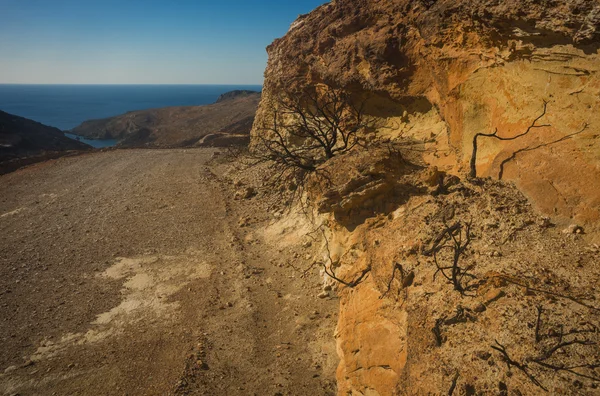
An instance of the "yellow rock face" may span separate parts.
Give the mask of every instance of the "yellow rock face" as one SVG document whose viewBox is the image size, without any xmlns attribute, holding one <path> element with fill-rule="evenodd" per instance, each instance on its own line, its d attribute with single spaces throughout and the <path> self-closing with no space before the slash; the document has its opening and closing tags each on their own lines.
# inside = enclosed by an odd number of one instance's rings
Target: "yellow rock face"
<svg viewBox="0 0 600 396">
<path fill-rule="evenodd" d="M 510 137 L 525 132 L 535 118 L 541 114 L 544 101 L 548 101 L 547 113 L 537 124 L 546 126 L 532 129 L 526 136 L 512 141 L 503 141 L 482 138 L 478 158 L 478 170 L 481 175 L 516 181 L 518 186 L 533 200 L 543 212 L 595 226 L 600 218 L 600 119 L 594 115 L 600 111 L 600 79 L 597 72 L 600 66 L 600 57 L 596 54 L 588 55 L 570 46 L 558 46 L 536 49 L 530 57 L 493 68 L 479 70 L 471 75 L 461 86 L 457 102 L 459 107 L 453 135 L 457 146 L 463 148 L 462 163 L 468 162 L 470 153 L 468 149 L 475 133 L 497 128 L 500 136 Z"/>
<path fill-rule="evenodd" d="M 509 137 L 524 132 L 542 111 L 544 101 L 548 102 L 547 114 L 537 123 L 548 127 L 532 129 L 528 135 L 513 141 L 481 138 L 477 164 L 479 175 L 512 180 L 546 213 L 565 223 L 575 221 L 586 225 L 588 231 L 599 230 L 597 223 L 600 217 L 600 119 L 596 116 L 600 109 L 600 2 L 569 0 L 555 2 L 501 1 L 484 0 L 472 1 L 441 0 L 437 1 L 339 1 L 324 5 L 299 19 L 285 36 L 270 45 L 263 97 L 253 132 L 254 136 L 262 132 L 256 127 L 269 113 L 268 98 L 294 85 L 327 83 L 342 87 L 361 97 L 369 97 L 370 112 L 386 120 L 388 124 L 373 139 L 413 139 L 424 143 L 421 157 L 428 164 L 453 173 L 466 173 L 472 150 L 472 141 L 474 133 L 498 131 L 498 136 Z"/>
<path fill-rule="evenodd" d="M 360 98 L 368 97 L 369 113 L 380 118 L 384 127 L 365 139 L 371 142 L 405 143 L 404 159 L 425 169 L 418 172 L 406 165 L 389 180 L 380 172 L 376 181 L 391 183 L 391 189 L 368 189 L 371 175 L 352 170 L 365 162 L 358 154 L 332 160 L 327 166 L 335 182 L 315 191 L 332 190 L 322 201 L 322 212 L 334 211 L 347 198 L 349 219 L 338 217 L 338 225 L 330 230 L 333 239 L 343 241 L 336 256 L 339 275 L 351 280 L 369 265 L 370 275 L 357 287 L 340 289 L 340 314 L 336 336 L 340 361 L 337 373 L 339 395 L 447 394 L 457 373 L 461 373 L 455 394 L 496 393 L 500 388 L 519 389 L 522 394 L 537 394 L 541 389 L 520 375 L 506 376 L 502 360 L 491 346 L 498 339 L 522 360 L 535 355 L 535 342 L 529 342 L 532 306 L 552 303 L 532 290 L 519 274 L 532 274 L 530 279 L 556 287 L 559 272 L 583 289 L 592 290 L 594 284 L 576 276 L 574 266 L 545 253 L 564 248 L 564 236 L 548 235 L 545 228 L 536 226 L 537 209 L 559 225 L 582 224 L 587 234 L 600 234 L 600 1 L 568 0 L 556 1 L 490 0 L 336 0 L 322 6 L 296 21 L 286 36 L 270 45 L 263 95 L 252 134 L 255 140 L 262 132 L 257 126 L 271 114 L 267 99 L 296 85 L 324 83 L 343 88 Z M 434 237 L 431 224 L 458 221 L 476 220 L 473 228 L 479 237 L 470 253 L 479 284 L 474 300 L 464 299 L 441 279 L 431 261 L 417 255 L 423 241 Z M 475 134 L 497 132 L 498 137 L 509 138 L 523 133 L 534 124 L 526 135 L 512 141 L 480 137 L 476 168 L 479 176 L 512 181 L 535 204 L 532 210 L 511 186 L 507 200 L 499 199 L 507 185 L 487 181 L 465 188 L 478 194 L 461 196 L 457 189 L 452 198 L 435 199 L 427 194 L 442 175 L 467 175 Z M 540 374 L 545 385 L 558 395 L 570 386 Z M 413 275 L 410 283 L 398 278 L 390 282 L 396 262 Z M 491 290 L 507 294 L 488 301 L 481 297 Z M 507 274 L 515 275 L 513 284 L 498 282 Z M 442 335 L 437 346 L 433 333 L 439 323 Z M 585 248 L 572 247 L 565 254 L 574 255 Z M 552 314 L 565 318 L 569 312 L 558 309 Z M 414 180 L 399 180 L 410 173 L 419 174 Z M 543 111 L 546 102 L 546 114 L 533 124 Z M 348 195 L 343 186 L 354 186 Z M 527 238 L 517 236 L 526 229 Z M 586 275 L 594 272 L 590 263 Z"/>
</svg>

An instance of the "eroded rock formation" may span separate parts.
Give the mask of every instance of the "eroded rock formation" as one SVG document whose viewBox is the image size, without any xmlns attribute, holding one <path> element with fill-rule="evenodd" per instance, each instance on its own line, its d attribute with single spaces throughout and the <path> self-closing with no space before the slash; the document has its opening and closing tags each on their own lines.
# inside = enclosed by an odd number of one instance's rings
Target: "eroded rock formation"
<svg viewBox="0 0 600 396">
<path fill-rule="evenodd" d="M 317 84 L 323 82 L 345 88 L 359 95 L 371 95 L 372 112 L 388 120 L 395 127 L 380 133 L 392 138 L 411 137 L 433 142 L 425 156 L 427 162 L 454 173 L 465 172 L 471 155 L 473 135 L 478 132 L 491 132 L 497 127 L 500 136 L 513 136 L 524 131 L 542 111 L 544 101 L 549 101 L 547 115 L 540 121 L 548 127 L 536 129 L 522 138 L 510 142 L 485 139 L 481 145 L 477 164 L 480 175 L 513 180 L 544 212 L 592 225 L 600 218 L 600 121 L 596 115 L 600 110 L 600 55 L 600 2 L 583 0 L 542 1 L 492 0 L 465 1 L 445 0 L 346 1 L 338 0 L 324 5 L 297 20 L 286 35 L 268 47 L 269 61 L 265 75 L 264 98 L 295 84 Z M 263 105 L 258 113 L 259 120 L 270 110 Z"/>
<path fill-rule="evenodd" d="M 577 338 L 575 349 L 566 348 L 561 358 L 554 354 L 563 327 L 586 332 L 600 326 L 595 286 L 600 276 L 593 263 L 599 258 L 600 250 L 587 244 L 600 232 L 600 89 L 600 1 L 573 0 L 518 1 L 514 0 L 336 0 L 300 17 L 283 37 L 268 47 L 269 58 L 263 94 L 252 133 L 256 136 L 271 110 L 268 99 L 297 86 L 325 84 L 342 88 L 362 99 L 369 98 L 369 114 L 380 118 L 385 126 L 367 138 L 367 152 L 360 149 L 329 160 L 319 169 L 324 178 L 311 177 L 306 184 L 306 198 L 324 235 L 323 256 L 314 262 L 322 267 L 327 290 L 333 286 L 340 298 L 340 317 L 336 333 L 340 363 L 337 374 L 339 394 L 367 395 L 418 394 L 539 394 L 544 389 L 556 394 L 568 394 L 575 386 L 581 394 L 594 394 L 600 384 L 593 362 L 599 350 L 583 348 L 582 340 L 598 343 L 598 339 Z M 546 101 L 547 111 L 527 134 L 515 140 L 481 139 L 476 163 L 478 175 L 492 178 L 466 181 L 475 133 L 483 132 L 509 138 L 525 132 L 543 112 Z M 465 245 L 458 274 L 468 291 L 458 291 L 450 278 L 453 247 Z M 574 231 L 559 231 L 570 223 L 582 224 L 589 235 L 587 241 Z M 442 239 L 445 253 L 436 258 L 431 249 Z M 562 369 L 573 366 L 584 371 L 575 374 Z M 520 191 L 510 184 L 495 179 L 514 181 Z M 383 147 L 405 147 L 398 152 Z"/>
</svg>

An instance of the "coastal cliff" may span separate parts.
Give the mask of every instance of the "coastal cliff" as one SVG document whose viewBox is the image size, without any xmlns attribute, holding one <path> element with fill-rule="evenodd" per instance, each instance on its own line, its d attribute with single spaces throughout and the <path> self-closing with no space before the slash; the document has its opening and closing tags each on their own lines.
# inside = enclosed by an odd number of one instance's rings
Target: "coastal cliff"
<svg viewBox="0 0 600 396">
<path fill-rule="evenodd" d="M 600 124 L 596 115 L 600 109 L 600 1 L 432 0 L 335 0 L 294 21 L 288 33 L 270 45 L 263 94 L 254 125 L 251 145 L 255 150 L 265 139 L 277 97 L 308 87 L 333 87 L 367 103 L 366 114 L 378 120 L 379 129 L 364 138 L 365 144 L 328 160 L 305 180 L 302 213 L 285 215 L 265 233 L 279 244 L 292 243 L 309 230 L 322 230 L 321 247 L 312 264 L 323 275 L 323 298 L 335 292 L 340 298 L 340 315 L 335 335 L 340 361 L 337 372 L 338 394 L 366 395 L 477 394 L 567 394 L 575 387 L 580 394 L 595 394 L 600 383 L 597 368 L 599 312 L 595 287 L 600 278 L 596 263 L 600 254 L 596 241 L 600 230 Z M 478 178 L 468 178 L 474 138 L 479 133 L 494 135 L 480 138 L 475 167 Z M 563 336 L 568 333 L 569 347 L 561 349 Z M 589 335 L 577 338 L 579 330 Z"/>
</svg>

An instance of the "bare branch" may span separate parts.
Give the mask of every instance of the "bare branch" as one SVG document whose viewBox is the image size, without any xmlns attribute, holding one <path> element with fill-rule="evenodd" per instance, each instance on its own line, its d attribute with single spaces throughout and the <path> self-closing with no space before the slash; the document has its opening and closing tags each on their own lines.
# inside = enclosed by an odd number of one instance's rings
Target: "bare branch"
<svg viewBox="0 0 600 396">
<path fill-rule="evenodd" d="M 548 391 L 529 371 L 529 367 L 526 364 L 517 362 L 510 357 L 505 347 L 496 340 L 495 341 L 496 345 L 492 345 L 491 348 L 501 353 L 503 359 L 507 365 L 509 371 L 512 366 L 517 368 L 525 374 L 532 382 L 543 390 Z"/>
<path fill-rule="evenodd" d="M 537 122 L 546 115 L 548 101 L 543 100 L 543 112 L 537 117 L 533 121 L 524 132 L 511 137 L 506 137 L 498 136 L 498 132 L 497 127 L 493 133 L 478 133 L 474 135 L 472 144 L 473 148 L 471 157 L 470 162 L 470 172 L 469 177 L 473 178 L 477 178 L 477 173 L 476 164 L 478 148 L 478 139 L 481 137 L 487 137 L 494 138 L 498 140 L 505 141 L 515 140 L 528 134 L 532 129 L 536 128 L 549 127 L 549 124 L 537 125 Z"/>
<path fill-rule="evenodd" d="M 360 137 L 364 132 L 377 129 L 379 123 L 375 117 L 366 116 L 364 112 L 365 106 L 364 101 L 358 102 L 343 90 L 326 85 L 290 90 L 271 100 L 269 106 L 272 110 L 259 128 L 258 139 L 259 143 L 254 149 L 255 155 L 265 160 L 273 161 L 285 167 L 295 167 L 307 172 L 314 172 L 318 166 L 333 157 L 348 151 L 360 144 Z"/>
<path fill-rule="evenodd" d="M 587 129 L 589 125 L 588 123 L 584 123 L 582 129 L 578 131 L 564 136 L 558 139 L 551 142 L 543 143 L 533 147 L 528 147 L 517 150 L 509 157 L 503 160 L 500 165 L 500 171 L 499 169 L 498 179 L 502 180 L 504 173 L 504 169 L 507 163 L 515 159 L 517 155 L 521 153 L 535 150 L 544 147 L 559 143 L 569 139 L 583 132 Z"/>
<path fill-rule="evenodd" d="M 457 383 L 458 379 L 460 375 L 459 371 L 457 370 L 454 377 L 453 378 L 451 385 L 448 392 L 448 396 L 453 396 Z"/>
<path fill-rule="evenodd" d="M 368 274 L 372 270 L 370 265 L 361 271 L 361 274 L 355 279 L 349 282 L 342 279 L 336 276 L 333 266 L 333 262 L 329 245 L 327 238 L 323 229 L 321 229 L 322 234 L 325 241 L 325 245 L 329 260 L 330 265 L 328 270 L 327 263 L 324 263 L 323 266 L 324 271 L 329 277 L 342 284 L 348 287 L 353 288 L 360 284 Z"/>
<path fill-rule="evenodd" d="M 424 255 L 432 256 L 437 269 L 433 276 L 435 281 L 438 272 L 453 285 L 455 290 L 459 291 L 463 295 L 472 288 L 467 282 L 464 282 L 465 278 L 473 279 L 476 277 L 468 271 L 472 268 L 470 267 L 464 268 L 459 265 L 460 259 L 463 256 L 471 241 L 471 222 L 463 226 L 459 221 L 452 226 L 448 226 L 436 237 L 431 248 L 423 252 Z M 438 258 L 438 254 L 444 250 L 450 250 L 452 258 L 451 264 L 446 266 L 441 265 Z"/>
</svg>

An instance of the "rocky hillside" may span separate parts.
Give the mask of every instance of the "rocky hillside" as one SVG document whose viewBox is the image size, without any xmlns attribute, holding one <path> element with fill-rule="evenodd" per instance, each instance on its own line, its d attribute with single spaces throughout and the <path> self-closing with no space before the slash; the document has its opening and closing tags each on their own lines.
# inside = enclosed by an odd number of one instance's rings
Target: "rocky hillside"
<svg viewBox="0 0 600 396">
<path fill-rule="evenodd" d="M 0 111 L 0 174 L 9 172 L 27 164 L 61 156 L 70 152 L 91 149 L 90 146 L 65 137 L 61 130 L 21 117 Z"/>
<path fill-rule="evenodd" d="M 215 104 L 202 106 L 171 107 L 130 112 L 119 116 L 104 119 L 87 121 L 72 130 L 72 133 L 94 139 L 119 139 L 119 147 L 180 147 L 203 146 L 220 146 L 235 143 L 247 142 L 249 134 L 260 98 L 260 93 L 248 91 L 234 91 L 221 96 Z"/>
<path fill-rule="evenodd" d="M 230 91 L 223 94 L 218 97 L 215 103 L 219 103 L 234 99 L 237 99 L 245 97 L 252 97 L 256 95 L 257 93 L 256 91 L 246 90 L 232 90 L 234 91 Z"/>
<path fill-rule="evenodd" d="M 338 395 L 572 395 L 595 395 L 600 385 L 598 362 L 600 339 L 600 296 L 598 292 L 600 248 L 584 239 L 584 229 L 575 226 L 563 229 L 534 209 L 529 201 L 510 183 L 485 179 L 473 181 L 449 179 L 440 193 L 431 178 L 437 171 L 431 168 L 421 169 L 397 156 L 389 157 L 387 151 L 374 149 L 367 152 L 356 151 L 334 158 L 321 169 L 329 178 L 313 178 L 304 209 L 283 216 L 265 231 L 266 238 L 285 252 L 306 247 L 299 261 L 289 258 L 291 266 L 304 276 L 311 271 L 320 271 L 323 281 L 321 298 L 339 297 L 340 311 L 335 336 L 340 361 L 337 371 Z M 331 201 L 343 192 L 342 201 Z"/>
<path fill-rule="evenodd" d="M 487 137 L 480 139 L 477 167 L 479 175 L 515 181 L 524 193 L 544 212 L 559 217 L 565 222 L 576 221 L 594 227 L 600 219 L 600 121 L 596 115 L 600 109 L 600 78 L 598 73 L 600 38 L 600 2 L 596 0 L 544 0 L 540 1 L 494 0 L 461 1 L 451 0 L 384 1 L 366 0 L 337 0 L 324 5 L 297 20 L 286 35 L 268 47 L 269 58 L 263 96 L 268 98 L 295 85 L 326 83 L 344 88 L 358 96 L 370 97 L 371 112 L 387 121 L 390 128 L 380 131 L 380 135 L 392 138 L 414 138 L 424 142 L 425 161 L 455 174 L 468 172 L 474 134 L 481 132 L 491 133 L 497 128 L 499 137 L 511 137 L 524 132 L 543 111 L 544 101 L 548 102 L 546 114 L 526 136 L 509 142 Z M 258 119 L 264 119 L 270 111 L 266 105 L 259 108 Z"/>
<path fill-rule="evenodd" d="M 597 394 L 600 387 L 599 353 L 600 315 L 598 284 L 600 213 L 600 82 L 600 1 L 575 0 L 518 1 L 514 0 L 334 0 L 299 18 L 287 34 L 268 47 L 269 57 L 263 94 L 252 133 L 254 149 L 269 138 L 263 126 L 275 119 L 272 99 L 306 86 L 340 88 L 356 99 L 367 100 L 366 114 L 378 120 L 376 132 L 362 137 L 367 143 L 332 157 L 304 181 L 301 209 L 282 216 L 264 235 L 283 246 L 312 241 L 312 258 L 303 271 L 319 269 L 323 278 L 323 297 L 338 295 L 341 310 L 335 335 L 340 363 L 337 370 L 338 394 L 369 395 L 474 395 Z M 479 147 L 474 167 L 478 177 L 468 177 L 475 138 Z M 298 140 L 277 136 L 282 145 L 297 144 Z"/>
</svg>

